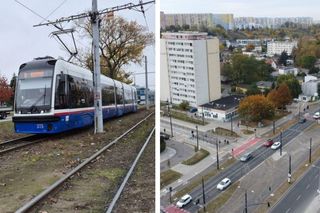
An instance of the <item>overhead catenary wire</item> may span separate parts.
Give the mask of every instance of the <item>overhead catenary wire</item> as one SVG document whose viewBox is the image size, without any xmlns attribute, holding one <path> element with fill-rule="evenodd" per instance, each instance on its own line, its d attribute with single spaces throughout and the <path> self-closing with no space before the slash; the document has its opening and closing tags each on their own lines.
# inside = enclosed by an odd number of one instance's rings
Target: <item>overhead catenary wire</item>
<svg viewBox="0 0 320 213">
<path fill-rule="evenodd" d="M 61 2 L 52 12 L 47 15 L 41 23 L 42 23 L 46 20 L 54 13 L 59 9 L 61 8 L 61 6 L 65 4 L 68 0 L 65 0 Z M 62 27 L 61 24 L 60 26 Z"/>
</svg>

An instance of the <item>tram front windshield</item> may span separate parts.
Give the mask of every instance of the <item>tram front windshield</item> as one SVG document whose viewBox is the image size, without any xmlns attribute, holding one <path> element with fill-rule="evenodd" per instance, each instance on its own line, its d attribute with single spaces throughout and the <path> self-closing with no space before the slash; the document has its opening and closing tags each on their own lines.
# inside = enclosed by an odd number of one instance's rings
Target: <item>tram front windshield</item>
<svg viewBox="0 0 320 213">
<path fill-rule="evenodd" d="M 52 87 L 52 80 L 53 70 L 49 69 L 41 69 L 39 70 L 30 70 L 20 71 L 18 78 L 17 86 L 16 91 L 16 113 L 21 114 L 35 114 L 49 112 L 51 107 Z"/>
</svg>

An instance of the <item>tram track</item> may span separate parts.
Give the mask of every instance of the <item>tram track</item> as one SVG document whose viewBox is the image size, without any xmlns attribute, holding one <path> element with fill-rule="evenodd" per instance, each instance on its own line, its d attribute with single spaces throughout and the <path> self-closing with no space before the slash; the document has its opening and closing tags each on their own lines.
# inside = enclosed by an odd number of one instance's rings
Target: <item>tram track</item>
<svg viewBox="0 0 320 213">
<path fill-rule="evenodd" d="M 68 187 L 64 187 L 64 185 L 71 185 L 67 182 L 72 182 L 74 178 L 78 176 L 82 176 L 82 172 L 86 174 L 86 170 L 92 170 L 93 167 L 95 167 L 95 163 L 99 161 L 99 158 L 104 158 L 108 161 L 109 157 L 112 156 L 112 150 L 122 145 L 117 145 L 125 142 L 126 140 L 130 140 L 134 138 L 134 134 L 148 134 L 148 142 L 153 134 L 154 136 L 154 118 L 151 116 L 155 113 L 150 113 L 150 114 L 137 123 L 121 135 L 97 151 L 89 157 L 85 159 L 78 165 L 58 180 L 44 190 L 39 194 L 19 208 L 16 212 L 27 212 L 31 211 L 36 210 L 37 213 L 41 207 L 41 204 L 45 203 L 46 198 L 52 195 L 53 197 L 57 193 L 62 189 L 61 191 L 68 190 Z M 144 124 L 143 128 L 147 128 L 149 132 L 143 132 L 141 128 L 142 124 Z M 152 125 L 150 125 L 150 116 L 152 120 Z M 131 152 L 131 148 L 126 150 L 127 152 Z M 108 151 L 108 156 L 103 155 Z M 153 126 L 151 132 L 150 130 L 150 126 Z M 138 149 L 141 150 L 141 147 Z"/>
<path fill-rule="evenodd" d="M 13 151 L 20 149 L 24 147 L 32 145 L 43 141 L 44 137 L 45 138 L 49 136 L 39 135 L 29 135 L 31 136 L 22 137 L 5 141 L 1 143 L 0 144 L 0 155 Z"/>
</svg>

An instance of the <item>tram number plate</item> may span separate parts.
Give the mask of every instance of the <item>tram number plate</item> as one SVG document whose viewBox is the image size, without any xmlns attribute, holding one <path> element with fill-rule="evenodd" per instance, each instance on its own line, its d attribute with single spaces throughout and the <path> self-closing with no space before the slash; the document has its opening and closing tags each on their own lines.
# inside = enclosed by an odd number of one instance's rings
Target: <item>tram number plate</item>
<svg viewBox="0 0 320 213">
<path fill-rule="evenodd" d="M 37 124 L 36 127 L 38 129 L 43 129 L 44 127 L 44 125 L 42 124 Z"/>
</svg>

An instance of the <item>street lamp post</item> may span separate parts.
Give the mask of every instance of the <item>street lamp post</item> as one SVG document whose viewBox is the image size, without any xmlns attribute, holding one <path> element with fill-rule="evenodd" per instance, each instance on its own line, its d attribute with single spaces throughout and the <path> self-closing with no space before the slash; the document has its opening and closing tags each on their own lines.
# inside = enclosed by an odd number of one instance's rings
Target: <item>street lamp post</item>
<svg viewBox="0 0 320 213">
<path fill-rule="evenodd" d="M 247 198 L 247 190 L 245 190 L 245 206 L 244 213 L 248 213 L 248 209 Z"/>
<path fill-rule="evenodd" d="M 204 119 L 204 107 L 202 105 L 202 116 L 203 126 L 205 124 Z"/>
<path fill-rule="evenodd" d="M 170 106 L 168 99 L 167 101 L 168 111 L 170 122 L 171 133 L 171 137 L 173 137 L 173 133 L 172 120 L 170 108 L 169 104 Z"/>
<path fill-rule="evenodd" d="M 311 165 L 311 160 L 312 146 L 312 138 L 310 138 L 309 152 L 309 162 Z"/>
<path fill-rule="evenodd" d="M 291 181 L 291 154 L 288 154 L 289 158 L 289 164 L 288 177 L 288 182 L 290 185 Z"/>
<path fill-rule="evenodd" d="M 205 193 L 204 180 L 202 176 L 202 185 L 203 197 L 204 211 L 205 213 L 206 211 L 206 206 Z"/>
<path fill-rule="evenodd" d="M 233 114 L 231 112 L 231 130 L 230 134 L 232 137 L 233 127 Z"/>
<path fill-rule="evenodd" d="M 218 148 L 219 150 L 218 145 L 218 139 L 216 139 L 216 154 L 217 166 L 217 170 L 219 170 L 219 155 Z"/>
<path fill-rule="evenodd" d="M 280 133 L 280 156 L 282 156 L 282 130 Z"/>
<path fill-rule="evenodd" d="M 275 120 L 273 120 L 273 134 L 275 134 Z"/>
<path fill-rule="evenodd" d="M 197 144 L 196 151 L 199 151 L 199 144 L 198 131 L 198 126 L 196 126 L 196 134 Z"/>
</svg>

